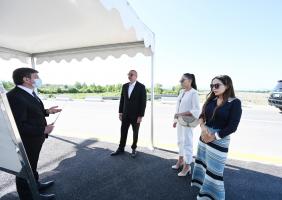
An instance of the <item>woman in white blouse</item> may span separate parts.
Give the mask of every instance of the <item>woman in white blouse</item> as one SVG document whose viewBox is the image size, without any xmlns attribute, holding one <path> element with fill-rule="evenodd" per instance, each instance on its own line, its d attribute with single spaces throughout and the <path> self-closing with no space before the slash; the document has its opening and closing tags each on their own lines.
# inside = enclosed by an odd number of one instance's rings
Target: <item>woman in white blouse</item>
<svg viewBox="0 0 282 200">
<path fill-rule="evenodd" d="M 191 168 L 190 164 L 192 163 L 193 159 L 193 130 L 191 127 L 183 126 L 176 121 L 179 116 L 193 116 L 196 118 L 198 118 L 200 114 L 199 96 L 197 90 L 196 82 L 194 74 L 187 73 L 182 76 L 180 82 L 183 89 L 180 92 L 177 102 L 175 118 L 173 126 L 175 129 L 177 126 L 177 135 L 179 151 L 179 156 L 178 160 L 176 164 L 172 166 L 172 169 L 179 170 L 182 166 L 182 171 L 177 175 L 181 177 L 191 173 Z"/>
</svg>

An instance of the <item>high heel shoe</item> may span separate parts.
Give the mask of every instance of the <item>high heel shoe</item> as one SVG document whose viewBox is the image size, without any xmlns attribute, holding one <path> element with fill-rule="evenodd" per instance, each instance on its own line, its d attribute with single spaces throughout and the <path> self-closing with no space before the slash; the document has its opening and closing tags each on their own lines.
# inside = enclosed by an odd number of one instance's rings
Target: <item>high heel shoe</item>
<svg viewBox="0 0 282 200">
<path fill-rule="evenodd" d="M 178 162 L 170 168 L 172 168 L 172 169 L 176 170 L 180 169 L 180 166 L 181 168 L 184 164 L 184 162 Z"/>
<path fill-rule="evenodd" d="M 188 175 L 186 174 L 190 175 L 191 173 L 191 168 L 190 165 L 187 171 L 182 170 L 179 174 L 178 172 L 178 176 L 180 177 L 184 177 Z"/>
</svg>

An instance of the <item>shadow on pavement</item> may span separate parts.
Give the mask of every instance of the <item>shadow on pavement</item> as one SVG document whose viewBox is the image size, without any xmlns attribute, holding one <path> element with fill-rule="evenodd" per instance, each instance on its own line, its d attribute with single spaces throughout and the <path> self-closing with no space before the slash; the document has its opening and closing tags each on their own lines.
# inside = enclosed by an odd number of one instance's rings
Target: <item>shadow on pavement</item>
<svg viewBox="0 0 282 200">
<path fill-rule="evenodd" d="M 53 137 L 52 140 L 61 140 L 60 144 L 56 148 L 60 149 L 60 145 L 70 144 L 75 146 L 76 152 L 75 156 L 61 160 L 58 165 L 54 170 L 42 174 L 43 179 L 47 180 L 56 179 L 56 184 L 47 192 L 56 194 L 58 200 L 113 200 L 180 200 L 195 199 L 196 193 L 195 189 L 190 189 L 191 176 L 183 178 L 177 177 L 177 172 L 169 169 L 175 162 L 176 155 L 172 153 L 159 150 L 153 152 L 144 148 L 140 148 L 140 151 L 135 159 L 130 157 L 129 153 L 114 157 L 110 157 L 110 153 L 118 147 L 113 144 L 99 142 L 95 140 L 85 140 L 79 144 L 73 142 L 71 138 L 66 138 Z M 254 164 L 254 170 L 245 169 L 236 165 L 227 165 L 225 172 L 226 200 L 250 199 L 263 200 L 271 199 L 272 200 L 281 199 L 282 195 L 282 179 L 278 177 L 255 171 L 256 164 Z M 17 199 L 17 194 L 13 192 L 2 197 L 1 200 L 13 200 Z M 241 161 L 238 161 L 239 166 Z"/>
</svg>

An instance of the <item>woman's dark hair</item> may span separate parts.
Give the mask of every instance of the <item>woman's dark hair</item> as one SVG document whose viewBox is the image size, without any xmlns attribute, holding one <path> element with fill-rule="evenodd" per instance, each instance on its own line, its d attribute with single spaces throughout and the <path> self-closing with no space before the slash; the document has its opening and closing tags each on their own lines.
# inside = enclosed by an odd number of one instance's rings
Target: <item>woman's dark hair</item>
<svg viewBox="0 0 282 200">
<path fill-rule="evenodd" d="M 191 85 L 193 89 L 194 88 L 196 91 L 197 89 L 197 88 L 195 76 L 194 74 L 186 73 L 183 75 L 188 79 L 192 81 Z"/>
<path fill-rule="evenodd" d="M 17 85 L 22 85 L 24 83 L 23 79 L 24 77 L 29 78 L 31 78 L 31 74 L 36 73 L 38 73 L 38 71 L 34 69 L 30 68 L 19 68 L 13 71 L 13 73 L 12 78 L 13 76 L 13 80 L 16 86 Z"/>
<path fill-rule="evenodd" d="M 225 92 L 223 94 L 223 101 L 219 106 L 218 104 L 214 110 L 212 118 L 213 118 L 217 109 L 221 107 L 224 103 L 228 101 L 229 98 L 235 98 L 235 94 L 233 86 L 232 79 L 227 75 L 221 75 L 213 78 L 211 82 L 216 79 L 220 80 L 222 83 L 226 88 Z M 205 118 L 203 119 L 206 120 L 205 117 L 205 109 L 207 104 L 216 98 L 216 96 L 212 90 L 211 88 L 211 91 L 208 93 L 206 101 L 203 106 L 202 113 L 201 115 Z"/>
</svg>

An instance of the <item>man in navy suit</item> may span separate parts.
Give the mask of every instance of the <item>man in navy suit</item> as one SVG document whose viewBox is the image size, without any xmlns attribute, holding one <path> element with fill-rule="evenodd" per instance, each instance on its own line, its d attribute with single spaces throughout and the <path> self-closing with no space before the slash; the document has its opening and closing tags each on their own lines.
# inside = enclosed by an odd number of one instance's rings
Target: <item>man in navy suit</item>
<svg viewBox="0 0 282 200">
<path fill-rule="evenodd" d="M 140 124 L 144 115 L 146 107 L 146 103 L 147 99 L 145 86 L 137 81 L 137 73 L 135 70 L 131 70 L 128 74 L 128 78 L 130 82 L 123 85 L 121 93 L 119 108 L 119 118 L 122 122 L 121 127 L 121 134 L 119 148 L 110 155 L 114 156 L 123 153 L 126 143 L 128 131 L 131 124 L 133 131 L 133 143 L 131 147 L 132 149 L 132 157 L 136 157 L 136 151 L 138 139 L 138 135 Z"/>
<path fill-rule="evenodd" d="M 43 144 L 45 140 L 52 131 L 55 125 L 51 124 L 47 125 L 45 117 L 49 116 L 49 114 L 54 114 L 61 111 L 57 106 L 45 109 L 43 104 L 39 97 L 36 94 L 35 89 L 40 87 L 42 83 L 38 75 L 38 71 L 31 68 L 17 68 L 13 73 L 13 80 L 16 86 L 11 91 L 7 93 L 7 97 L 20 135 L 35 179 L 36 180 L 39 192 L 43 191 L 53 185 L 54 181 L 51 181 L 43 183 L 39 182 L 39 176 L 37 170 L 37 166 L 41 149 Z M 16 184 L 18 193 L 21 200 L 30 200 L 32 199 L 30 190 L 26 180 L 16 176 Z M 46 199 L 46 200 L 55 198 L 55 194 L 40 194 L 41 199 Z"/>
</svg>

